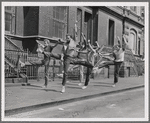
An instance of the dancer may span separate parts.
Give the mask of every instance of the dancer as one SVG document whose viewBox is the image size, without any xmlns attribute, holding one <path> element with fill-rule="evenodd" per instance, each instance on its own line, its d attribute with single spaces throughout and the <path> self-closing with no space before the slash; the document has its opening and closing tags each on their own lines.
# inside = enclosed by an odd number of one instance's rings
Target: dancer
<svg viewBox="0 0 150 123">
<path fill-rule="evenodd" d="M 64 62 L 64 70 L 62 84 L 62 91 L 61 91 L 62 93 L 65 92 L 65 86 L 68 74 L 68 69 L 70 65 L 70 64 L 77 65 L 82 65 L 87 67 L 87 69 L 85 81 L 84 86 L 81 88 L 84 89 L 86 88 L 88 84 L 90 79 L 90 75 L 92 72 L 92 70 L 94 66 L 94 54 L 96 54 L 96 52 L 92 47 L 90 43 L 90 40 L 88 40 L 87 48 L 88 46 L 88 48 L 83 51 L 77 51 L 77 42 L 75 42 L 72 38 L 72 36 L 68 35 L 67 36 L 67 40 L 66 47 L 67 45 L 66 49 L 64 48 L 65 49 L 62 53 L 63 58 Z"/>
<path fill-rule="evenodd" d="M 103 62 L 103 63 L 98 66 L 98 68 L 100 68 L 110 65 L 114 65 L 115 66 L 114 69 L 114 85 L 113 83 L 112 87 L 115 87 L 117 82 L 118 82 L 118 79 L 120 67 L 124 60 L 125 48 L 125 47 L 127 44 L 126 38 L 124 34 L 123 36 L 123 40 L 124 44 L 122 46 L 121 44 L 119 36 L 118 38 L 117 36 L 118 40 L 118 44 L 113 47 L 113 53 L 110 53 L 102 54 L 106 56 L 108 55 L 112 55 L 113 54 L 114 58 L 114 60 L 110 61 Z"/>
<path fill-rule="evenodd" d="M 47 87 L 49 79 L 49 72 L 48 74 L 50 60 L 51 54 L 50 53 L 52 52 L 53 48 L 55 48 L 58 44 L 60 41 L 59 39 L 56 44 L 53 46 L 50 44 L 50 40 L 46 39 L 44 40 L 44 44 L 43 46 L 40 42 L 39 44 L 39 41 L 37 41 L 38 45 L 40 45 L 41 48 L 39 48 L 38 47 L 37 52 L 43 53 L 41 54 L 44 54 L 44 59 L 39 61 L 39 62 L 36 63 L 36 65 L 44 65 L 45 67 L 45 82 L 43 86 L 41 87 L 46 88 Z"/>
<path fill-rule="evenodd" d="M 76 47 L 76 43 L 73 39 L 71 35 L 68 34 L 66 38 L 67 38 L 67 40 L 65 44 L 64 44 L 62 49 L 61 60 L 63 60 L 63 69 L 64 67 L 63 71 L 64 70 L 63 74 L 62 87 L 62 93 L 65 92 L 65 86 L 68 74 L 67 73 L 70 63 L 74 56 Z"/>
</svg>

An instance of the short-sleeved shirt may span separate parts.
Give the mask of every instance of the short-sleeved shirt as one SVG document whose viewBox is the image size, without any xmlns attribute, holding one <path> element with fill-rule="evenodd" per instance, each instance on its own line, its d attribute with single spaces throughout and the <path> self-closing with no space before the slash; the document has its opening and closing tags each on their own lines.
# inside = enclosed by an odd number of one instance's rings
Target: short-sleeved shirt
<svg viewBox="0 0 150 123">
<path fill-rule="evenodd" d="M 125 52 L 121 47 L 117 52 L 115 49 L 114 53 L 115 57 L 115 62 L 120 62 L 124 61 L 124 56 Z"/>
<path fill-rule="evenodd" d="M 75 55 L 76 49 L 76 42 L 72 39 L 71 39 L 68 45 L 64 45 L 63 47 L 63 51 L 64 55 L 66 55 L 72 57 Z"/>
</svg>

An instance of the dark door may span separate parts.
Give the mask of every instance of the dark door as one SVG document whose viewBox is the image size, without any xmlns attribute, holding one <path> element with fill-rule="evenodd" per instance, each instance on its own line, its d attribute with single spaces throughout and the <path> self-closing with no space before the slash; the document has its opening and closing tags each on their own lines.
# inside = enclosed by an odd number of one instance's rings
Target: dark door
<svg viewBox="0 0 150 123">
<path fill-rule="evenodd" d="M 92 15 L 89 13 L 85 12 L 84 23 L 84 33 L 88 41 L 89 39 L 91 42 L 91 24 L 92 20 L 91 22 L 92 18 Z"/>
<path fill-rule="evenodd" d="M 109 31 L 108 44 L 109 46 L 113 46 L 114 44 L 114 21 L 110 20 L 109 21 Z"/>
</svg>

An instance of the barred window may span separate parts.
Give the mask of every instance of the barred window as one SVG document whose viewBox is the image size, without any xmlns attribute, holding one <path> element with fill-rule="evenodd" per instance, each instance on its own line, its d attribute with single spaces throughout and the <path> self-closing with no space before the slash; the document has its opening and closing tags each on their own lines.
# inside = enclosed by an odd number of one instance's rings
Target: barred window
<svg viewBox="0 0 150 123">
<path fill-rule="evenodd" d="M 11 6 L 5 6 L 5 31 L 9 33 L 11 33 L 12 29 L 11 26 L 12 28 L 12 21 L 13 7 Z"/>
<path fill-rule="evenodd" d="M 53 7 L 53 36 L 59 38 L 65 39 L 66 32 L 67 26 L 67 7 L 61 7 L 57 6 L 59 7 Z"/>
</svg>

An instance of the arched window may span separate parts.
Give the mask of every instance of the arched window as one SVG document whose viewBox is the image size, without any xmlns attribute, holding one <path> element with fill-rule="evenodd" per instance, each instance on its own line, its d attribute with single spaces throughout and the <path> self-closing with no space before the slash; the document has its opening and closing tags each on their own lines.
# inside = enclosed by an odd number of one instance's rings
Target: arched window
<svg viewBox="0 0 150 123">
<path fill-rule="evenodd" d="M 129 47 L 135 55 L 136 54 L 138 53 L 138 48 L 137 35 L 136 31 L 133 29 L 131 29 L 130 32 Z"/>
<path fill-rule="evenodd" d="M 78 8 L 77 11 L 77 23 L 78 31 L 77 29 L 78 34 L 77 32 L 78 37 L 77 35 L 79 41 L 81 41 L 81 35 L 82 21 L 82 10 Z"/>
</svg>

